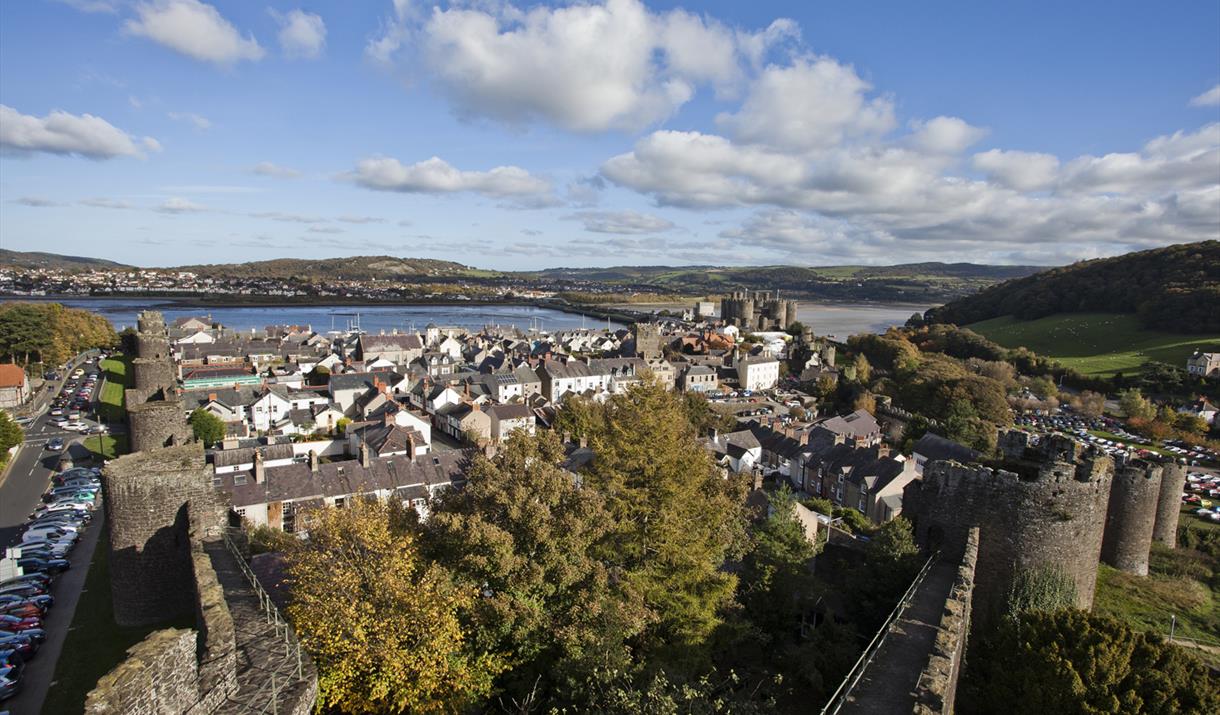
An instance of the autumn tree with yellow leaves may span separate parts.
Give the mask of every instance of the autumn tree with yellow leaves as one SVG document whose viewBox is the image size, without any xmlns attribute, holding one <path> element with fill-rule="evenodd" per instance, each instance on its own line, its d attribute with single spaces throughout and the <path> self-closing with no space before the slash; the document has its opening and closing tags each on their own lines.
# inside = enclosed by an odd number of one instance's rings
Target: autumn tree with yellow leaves
<svg viewBox="0 0 1220 715">
<path fill-rule="evenodd" d="M 309 539 L 288 553 L 288 574 L 292 584 L 292 601 L 287 612 L 304 647 L 313 655 L 319 667 L 319 704 L 325 709 L 354 713 L 402 712 L 445 713 L 462 711 L 488 694 L 499 666 L 494 655 L 474 651 L 458 617 L 459 611 L 470 608 L 476 594 L 472 589 L 456 585 L 444 567 L 422 558 L 410 514 L 400 504 L 358 500 L 346 509 L 325 508 L 310 513 Z"/>
</svg>

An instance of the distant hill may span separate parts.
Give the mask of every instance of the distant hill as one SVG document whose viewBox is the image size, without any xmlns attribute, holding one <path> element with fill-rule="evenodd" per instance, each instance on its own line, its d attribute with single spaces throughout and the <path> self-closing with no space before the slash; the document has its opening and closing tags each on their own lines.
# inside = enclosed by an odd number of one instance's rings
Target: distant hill
<svg viewBox="0 0 1220 715">
<path fill-rule="evenodd" d="M 323 279 L 360 280 L 404 278 L 413 280 L 470 276 L 486 277 L 495 273 L 471 268 L 455 262 L 429 259 L 403 258 L 388 256 L 356 256 L 340 258 L 320 259 L 281 259 L 233 264 L 209 264 L 177 267 L 181 270 L 193 272 L 203 276 L 225 276 L 229 277 L 316 280 Z"/>
<path fill-rule="evenodd" d="M 557 268 L 522 274 L 539 278 L 584 280 L 594 282 L 613 282 L 670 293 L 721 293 L 733 290 L 779 290 L 797 297 L 818 299 L 932 302 L 966 295 L 1004 280 L 1029 275 L 1041 269 L 1033 266 L 996 266 L 961 263 L 950 264 L 930 262 L 889 266 L 763 266 L 741 267 L 693 266 L 680 267 L 658 266 L 624 266 L 605 268 Z"/>
<path fill-rule="evenodd" d="M 1005 316 L 1033 320 L 1061 313 L 1116 313 L 1137 315 L 1142 326 L 1178 333 L 1211 334 L 1220 332 L 1220 242 L 1214 240 L 1131 253 L 1112 258 L 1085 261 L 1005 282 L 927 312 L 931 321 L 966 325 Z"/>
<path fill-rule="evenodd" d="M 29 269 L 34 268 L 44 268 L 69 271 L 78 270 L 86 270 L 94 268 L 121 269 L 131 267 L 112 261 L 87 257 L 61 255 L 41 252 L 24 252 L 0 249 L 0 266 Z"/>
</svg>

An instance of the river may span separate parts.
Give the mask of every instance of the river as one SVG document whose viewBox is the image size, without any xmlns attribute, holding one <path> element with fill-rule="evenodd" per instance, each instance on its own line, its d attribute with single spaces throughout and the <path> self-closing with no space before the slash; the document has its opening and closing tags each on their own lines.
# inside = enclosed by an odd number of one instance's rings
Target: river
<svg viewBox="0 0 1220 715">
<path fill-rule="evenodd" d="M 307 325 L 318 331 L 345 330 L 358 324 L 364 331 L 421 330 L 429 323 L 478 329 L 486 325 L 514 326 L 524 329 L 536 326 L 546 330 L 606 326 L 604 321 L 558 310 L 521 304 L 393 305 L 310 305 L 254 306 L 211 305 L 175 301 L 168 298 L 46 297 L 69 306 L 84 308 L 104 315 L 119 329 L 135 325 L 137 312 L 151 308 L 161 310 L 168 321 L 185 316 L 211 316 L 212 320 L 238 331 L 263 328 L 269 325 Z M 893 303 L 820 303 L 800 302 L 797 319 L 813 328 L 816 334 L 842 340 L 853 334 L 883 332 L 893 325 L 901 325 L 915 312 L 922 312 L 932 306 L 925 304 Z M 617 323 L 611 323 L 612 328 L 623 327 Z M 30 300 L 18 296 L 12 300 Z"/>
</svg>

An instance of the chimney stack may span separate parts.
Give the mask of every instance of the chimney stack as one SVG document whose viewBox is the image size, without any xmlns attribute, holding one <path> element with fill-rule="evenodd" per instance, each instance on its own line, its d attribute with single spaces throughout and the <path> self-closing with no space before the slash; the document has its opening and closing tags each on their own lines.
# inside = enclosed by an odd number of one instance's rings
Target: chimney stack
<svg viewBox="0 0 1220 715">
<path fill-rule="evenodd" d="M 318 472 L 319 466 L 319 458 L 317 452 L 314 450 L 310 450 L 308 454 L 308 463 L 310 471 L 314 473 Z"/>
<path fill-rule="evenodd" d="M 370 468 L 370 459 L 369 450 L 367 444 L 362 441 L 359 446 L 359 461 L 361 466 L 365 468 Z"/>
<path fill-rule="evenodd" d="M 587 437 L 582 435 L 579 439 L 579 448 L 583 449 L 587 448 Z"/>
<path fill-rule="evenodd" d="M 256 448 L 254 453 L 253 462 L 253 466 L 254 482 L 260 484 L 265 483 L 266 480 L 264 463 L 262 453 Z"/>
<path fill-rule="evenodd" d="M 406 438 L 407 455 L 408 461 L 413 461 L 416 453 L 416 445 L 414 435 L 413 433 L 409 433 Z"/>
<path fill-rule="evenodd" d="M 217 393 L 213 392 L 212 392 L 208 394 L 208 399 L 213 402 L 217 400 Z"/>
<path fill-rule="evenodd" d="M 383 423 L 388 426 L 396 423 L 395 414 L 388 410 L 383 413 Z"/>
</svg>

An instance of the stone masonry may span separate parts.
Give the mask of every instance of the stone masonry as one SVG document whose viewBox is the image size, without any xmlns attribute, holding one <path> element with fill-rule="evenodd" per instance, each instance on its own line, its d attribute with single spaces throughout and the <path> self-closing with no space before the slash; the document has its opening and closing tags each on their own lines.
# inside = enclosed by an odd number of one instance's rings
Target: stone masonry
<svg viewBox="0 0 1220 715">
<path fill-rule="evenodd" d="M 129 429 L 129 441 L 131 449 L 135 452 L 186 444 L 192 436 L 184 418 L 184 409 L 181 401 L 176 398 L 151 400 L 137 404 L 129 404 L 127 413 Z"/>
<path fill-rule="evenodd" d="M 904 493 L 904 513 L 914 524 L 916 540 L 923 546 L 941 548 L 949 558 L 959 558 L 965 553 L 972 528 L 981 527 L 976 571 L 977 595 L 972 610 L 975 629 L 1002 609 L 1019 573 L 1048 569 L 1062 573 L 1074 582 L 1078 608 L 1089 609 L 1092 605 L 1114 465 L 1109 457 L 1061 436 L 1048 436 L 1039 446 L 1018 448 L 1019 439 L 1001 435 L 1001 446 L 1007 457 L 997 468 L 946 461 L 930 462 L 921 480 L 912 481 Z"/>
<path fill-rule="evenodd" d="M 198 698 L 197 688 L 196 633 L 189 629 L 165 629 L 154 632 L 129 650 L 127 658 L 100 680 L 87 697 L 85 711 L 88 715 L 166 715 L 190 712 Z"/>
<path fill-rule="evenodd" d="M 913 712 L 917 715 L 948 715 L 953 712 L 956 689 L 963 668 L 969 634 L 980 533 L 979 527 L 970 530 L 954 584 L 945 605 L 933 648 L 927 664 L 920 676 L 916 690 L 916 705 Z"/>
<path fill-rule="evenodd" d="M 217 532 L 224 514 L 204 461 L 202 448 L 197 444 L 136 452 L 110 461 L 103 470 L 103 500 L 110 529 L 112 585 L 116 621 L 123 625 L 155 624 L 194 611 L 193 580 L 189 555 L 192 541 Z"/>
<path fill-rule="evenodd" d="M 1177 527 L 1181 509 L 1181 496 L 1186 480 L 1185 475 L 1186 469 L 1184 465 L 1173 462 L 1164 462 L 1162 466 L 1162 477 L 1156 512 L 1156 516 L 1153 533 L 1153 540 L 1161 543 L 1169 548 L 1176 548 Z"/>
<path fill-rule="evenodd" d="M 1150 551 L 1162 479 L 1162 467 L 1158 464 L 1137 459 L 1126 462 L 1117 469 L 1113 480 L 1106 521 L 1101 557 L 1104 562 L 1120 570 L 1140 576 L 1148 575 Z"/>
</svg>

